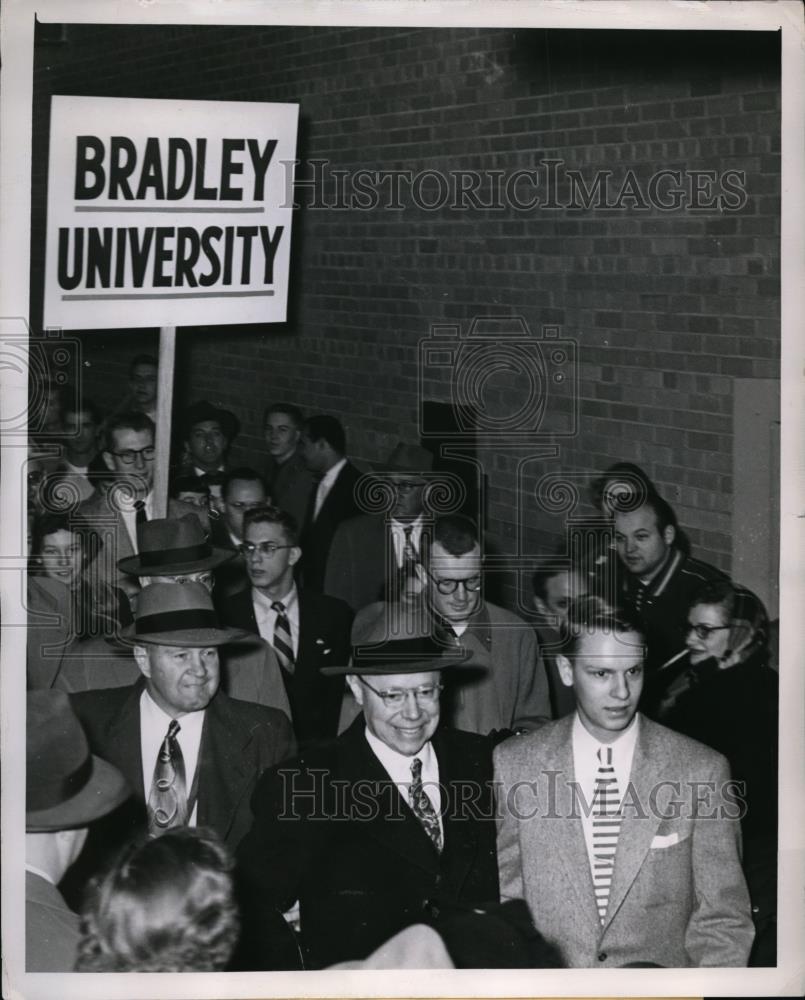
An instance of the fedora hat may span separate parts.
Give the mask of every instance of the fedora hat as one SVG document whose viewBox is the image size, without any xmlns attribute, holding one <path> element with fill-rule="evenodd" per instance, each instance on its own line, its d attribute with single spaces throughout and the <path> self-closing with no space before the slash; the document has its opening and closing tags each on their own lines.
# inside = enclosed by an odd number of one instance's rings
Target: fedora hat
<svg viewBox="0 0 805 1000">
<path fill-rule="evenodd" d="M 144 588 L 138 597 L 135 623 L 120 630 L 121 639 L 129 645 L 149 644 L 192 647 L 218 646 L 253 637 L 247 630 L 221 627 L 210 594 L 201 583 L 188 582 L 184 583 L 155 583 Z"/>
<path fill-rule="evenodd" d="M 123 572 L 140 576 L 160 576 L 198 572 L 216 567 L 236 557 L 237 552 L 212 547 L 196 514 L 189 513 L 179 518 L 152 519 L 137 526 L 138 554 L 119 560 L 117 566 Z"/>
<path fill-rule="evenodd" d="M 29 690 L 27 698 L 26 739 L 26 832 L 47 832 L 82 827 L 110 812 L 130 796 L 131 791 L 119 769 L 90 753 L 87 738 L 66 694 L 55 689 Z"/>
<path fill-rule="evenodd" d="M 187 437 L 195 425 L 207 421 L 214 421 L 219 423 L 222 431 L 228 442 L 232 441 L 237 435 L 240 429 L 240 421 L 231 411 L 215 406 L 207 400 L 202 400 L 191 405 L 185 412 L 183 419 L 184 436 Z"/>
<path fill-rule="evenodd" d="M 432 471 L 433 463 L 433 456 L 431 452 L 419 445 L 412 445 L 402 442 L 398 442 L 385 461 L 372 466 L 374 471 L 378 473 L 419 475 Z"/>
</svg>

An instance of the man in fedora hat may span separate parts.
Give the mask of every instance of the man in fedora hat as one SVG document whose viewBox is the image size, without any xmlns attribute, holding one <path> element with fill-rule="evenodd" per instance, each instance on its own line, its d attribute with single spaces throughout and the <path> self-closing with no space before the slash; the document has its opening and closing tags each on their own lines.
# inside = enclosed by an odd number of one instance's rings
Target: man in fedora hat
<svg viewBox="0 0 805 1000">
<path fill-rule="evenodd" d="M 144 588 L 155 583 L 172 584 L 200 583 L 212 595 L 215 580 L 214 571 L 235 557 L 235 553 L 211 546 L 195 513 L 180 518 L 154 519 L 138 526 L 138 555 L 121 560 L 119 568 L 137 578 Z M 277 708 L 290 718 L 291 712 L 277 657 L 270 644 L 250 636 L 248 642 L 229 645 L 221 654 L 221 686 L 230 697 Z M 108 687 L 118 687 L 134 683 L 141 674 L 132 655 L 123 655 L 102 639 L 85 642 L 79 655 L 64 660 L 55 685 L 71 693 Z M 130 646 L 125 646 L 125 651 L 130 653 Z"/>
<path fill-rule="evenodd" d="M 65 693 L 52 690 L 33 690 L 27 694 L 26 804 L 26 971 L 31 972 L 64 972 L 73 970 L 79 938 L 79 918 L 67 905 L 56 886 L 82 849 L 90 825 L 113 810 L 130 796 L 130 790 L 119 770 L 90 752 L 86 737 Z"/>
<path fill-rule="evenodd" d="M 136 821 L 155 835 L 172 825 L 200 825 L 212 827 L 229 847 L 239 842 L 249 825 L 248 800 L 260 772 L 293 754 L 295 743 L 288 718 L 278 710 L 230 698 L 220 688 L 219 647 L 245 635 L 242 631 L 220 627 L 209 593 L 201 584 L 190 582 L 183 585 L 156 583 L 145 588 L 140 595 L 134 624 L 123 630 L 122 637 L 132 644 L 141 679 L 131 686 L 72 694 L 73 707 L 83 724 L 94 752 L 120 768 L 134 790 L 139 807 Z"/>
<path fill-rule="evenodd" d="M 233 440 L 239 432 L 240 424 L 235 414 L 228 410 L 215 406 L 206 399 L 193 404 L 186 410 L 182 421 L 183 433 L 183 441 L 186 451 L 185 464 L 188 472 L 200 477 L 225 471 L 227 454 Z"/>
<path fill-rule="evenodd" d="M 324 587 L 326 593 L 346 601 L 354 611 L 380 599 L 411 598 L 422 589 L 413 567 L 418 560 L 423 526 L 423 491 L 426 484 L 425 476 L 432 470 L 433 455 L 424 448 L 399 442 L 384 463 L 376 467 L 378 478 L 394 492 L 388 512 L 361 515 L 342 522 L 335 533 L 327 562 Z"/>
<path fill-rule="evenodd" d="M 339 738 L 263 775 L 253 795 L 254 824 L 238 850 L 241 870 L 250 889 L 248 926 L 260 927 L 260 906 L 271 905 L 285 911 L 298 899 L 301 940 L 307 968 L 363 958 L 403 927 L 423 920 L 438 926 L 439 915 L 497 900 L 498 884 L 491 774 L 491 741 L 478 735 L 439 728 L 442 670 L 465 667 L 466 653 L 438 646 L 430 637 L 417 637 L 354 648 L 352 665 L 327 668 L 328 673 L 344 674 L 363 713 Z"/>
</svg>

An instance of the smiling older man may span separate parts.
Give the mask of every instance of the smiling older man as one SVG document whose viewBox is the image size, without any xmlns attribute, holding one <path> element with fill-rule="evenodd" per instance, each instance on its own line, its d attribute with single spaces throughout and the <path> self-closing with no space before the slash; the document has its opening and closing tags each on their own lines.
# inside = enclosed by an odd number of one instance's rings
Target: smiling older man
<svg viewBox="0 0 805 1000">
<path fill-rule="evenodd" d="M 362 958 L 404 927 L 424 920 L 438 928 L 440 917 L 495 901 L 498 886 L 491 779 L 491 741 L 474 734 L 438 728 L 441 669 L 461 666 L 467 655 L 461 650 L 446 650 L 428 637 L 397 640 L 356 651 L 351 667 L 328 668 L 345 676 L 362 712 L 346 733 L 335 740 L 263 776 L 253 796 L 254 825 L 240 847 L 239 858 L 255 914 L 249 926 L 260 927 L 260 908 L 267 905 L 286 910 L 299 901 L 301 942 L 307 968 Z"/>
</svg>

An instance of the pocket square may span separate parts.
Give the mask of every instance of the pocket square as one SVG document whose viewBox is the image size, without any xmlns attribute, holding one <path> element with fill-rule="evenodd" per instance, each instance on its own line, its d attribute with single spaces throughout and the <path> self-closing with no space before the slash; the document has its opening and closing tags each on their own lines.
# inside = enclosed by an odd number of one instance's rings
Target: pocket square
<svg viewBox="0 0 805 1000">
<path fill-rule="evenodd" d="M 667 835 L 658 835 L 653 838 L 650 845 L 650 849 L 659 849 L 671 847 L 679 842 L 679 835 L 676 831 Z"/>
</svg>

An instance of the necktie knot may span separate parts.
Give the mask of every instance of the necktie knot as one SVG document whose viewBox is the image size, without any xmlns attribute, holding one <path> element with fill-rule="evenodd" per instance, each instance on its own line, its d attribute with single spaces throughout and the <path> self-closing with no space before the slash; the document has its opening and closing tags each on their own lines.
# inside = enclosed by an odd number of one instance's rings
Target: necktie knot
<svg viewBox="0 0 805 1000">
<path fill-rule="evenodd" d="M 597 751 L 597 757 L 600 764 L 606 767 L 611 767 L 613 762 L 613 757 L 612 748 L 608 746 L 601 746 Z"/>
<path fill-rule="evenodd" d="M 284 604 L 280 601 L 272 601 L 271 608 L 279 615 L 284 615 L 286 610 Z"/>
<path fill-rule="evenodd" d="M 420 758 L 416 757 L 412 760 L 411 766 L 412 778 L 415 783 L 421 781 L 422 762 Z"/>
<path fill-rule="evenodd" d="M 181 727 L 176 719 L 172 719 L 169 725 L 167 735 L 168 739 L 172 739 L 177 735 L 181 728 Z"/>
</svg>

